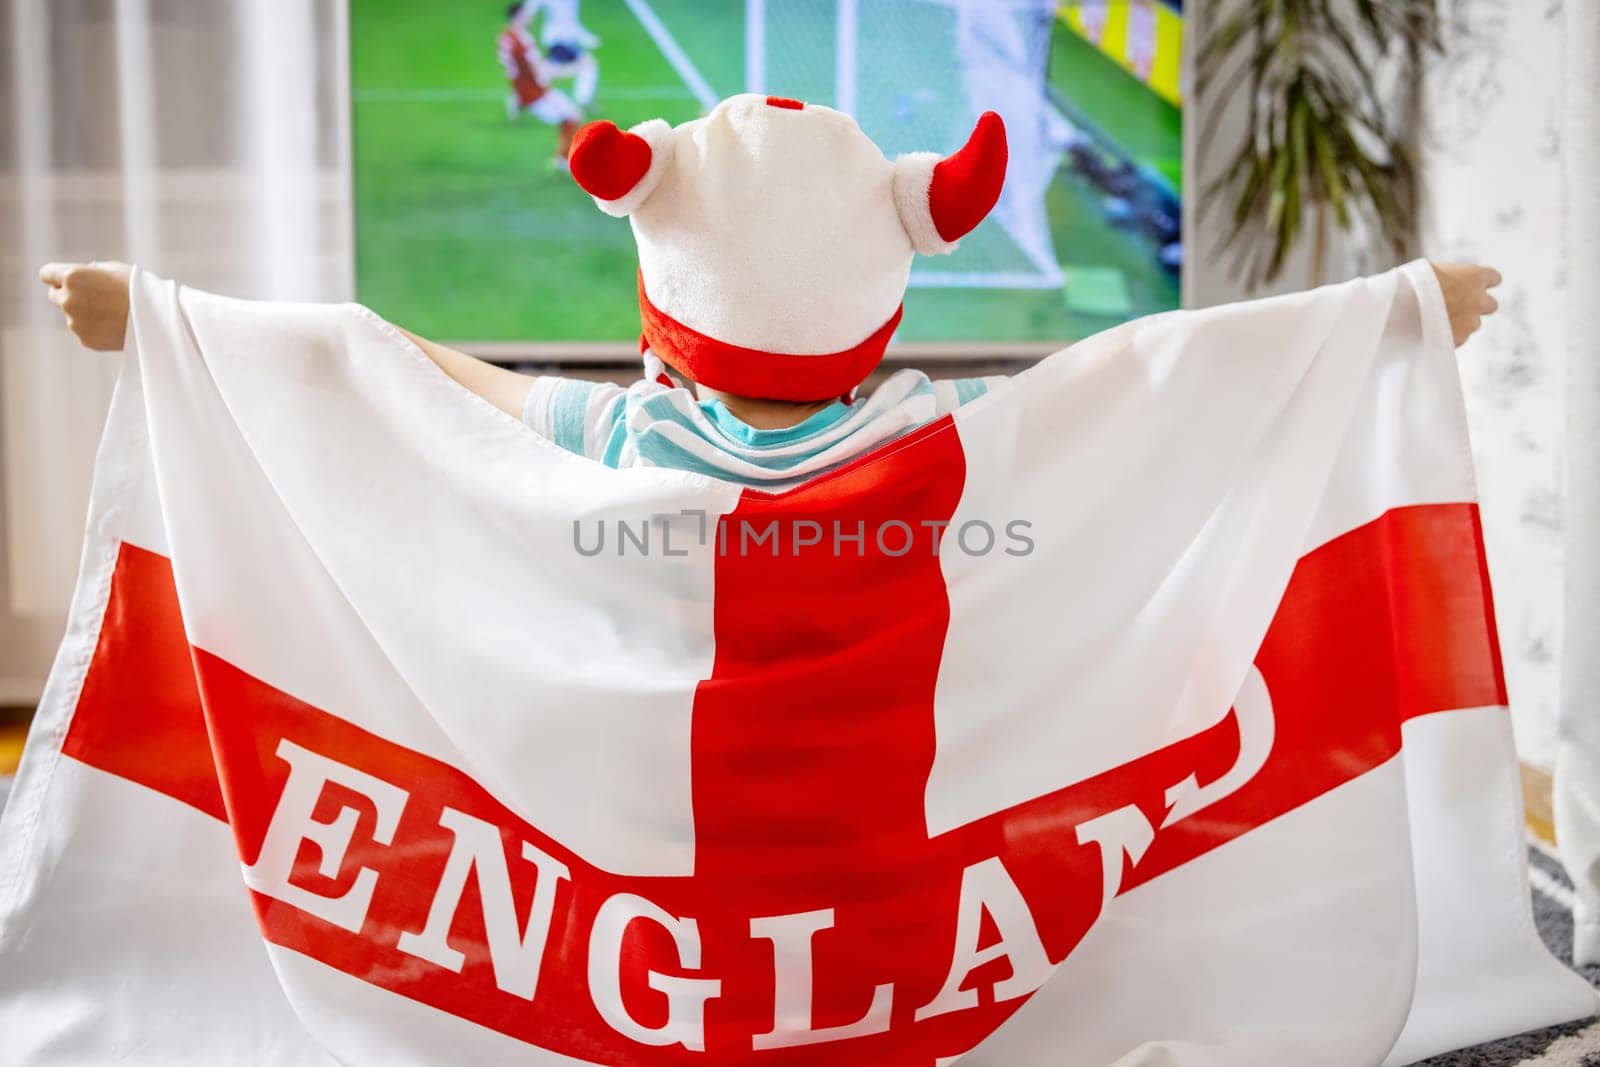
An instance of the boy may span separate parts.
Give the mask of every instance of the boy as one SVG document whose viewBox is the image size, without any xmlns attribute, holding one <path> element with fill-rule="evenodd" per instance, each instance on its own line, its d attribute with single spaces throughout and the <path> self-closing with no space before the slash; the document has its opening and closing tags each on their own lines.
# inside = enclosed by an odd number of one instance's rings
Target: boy
<svg viewBox="0 0 1600 1067">
<path fill-rule="evenodd" d="M 997 200 L 1005 166 L 1005 132 L 997 115 L 984 115 L 965 147 L 946 159 L 920 152 L 889 163 L 846 115 L 784 99 L 743 95 L 724 102 L 705 118 L 674 129 L 658 119 L 625 132 L 604 121 L 584 128 L 573 142 L 573 176 L 607 214 L 630 216 L 640 248 L 640 302 L 645 348 L 645 377 L 629 388 L 558 378 L 524 376 L 413 335 L 417 346 L 451 378 L 565 448 L 611 466 L 650 465 L 695 470 L 746 485 L 779 489 L 827 472 L 985 392 L 989 380 L 934 383 L 919 371 L 897 371 L 867 398 L 854 396 L 894 333 L 912 255 L 948 253 Z M 89 349 L 121 349 L 129 316 L 126 264 L 48 264 L 40 273 L 74 333 Z M 1501 280 L 1491 268 L 1435 263 L 1457 346 L 1498 306 L 1487 291 Z"/>
</svg>

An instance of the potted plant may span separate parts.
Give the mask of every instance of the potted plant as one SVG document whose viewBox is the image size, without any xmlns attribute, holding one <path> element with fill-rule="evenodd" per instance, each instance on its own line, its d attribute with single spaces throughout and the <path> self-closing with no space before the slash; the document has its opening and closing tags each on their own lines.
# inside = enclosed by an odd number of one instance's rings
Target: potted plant
<svg viewBox="0 0 1600 1067">
<path fill-rule="evenodd" d="M 1232 270 L 1252 286 L 1276 278 L 1307 228 L 1311 231 L 1314 280 L 1322 281 L 1331 223 L 1347 231 L 1358 221 L 1402 257 L 1416 232 L 1418 182 L 1411 137 L 1423 57 L 1439 46 L 1438 0 L 1218 0 L 1201 9 L 1196 74 L 1202 97 L 1211 96 L 1211 118 L 1200 138 L 1200 152 L 1232 152 L 1219 177 L 1202 191 L 1203 211 L 1222 203 L 1228 213 L 1224 249 L 1238 249 Z M 1236 145 L 1216 145 L 1216 121 L 1226 108 L 1217 94 L 1243 93 L 1247 124 Z"/>
</svg>

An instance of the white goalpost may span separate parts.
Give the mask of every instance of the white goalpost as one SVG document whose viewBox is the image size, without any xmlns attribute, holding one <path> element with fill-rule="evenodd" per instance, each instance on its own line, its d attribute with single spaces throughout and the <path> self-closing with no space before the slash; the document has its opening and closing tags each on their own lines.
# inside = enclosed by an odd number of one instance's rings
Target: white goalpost
<svg viewBox="0 0 1600 1067">
<path fill-rule="evenodd" d="M 983 110 L 997 110 L 1006 121 L 1011 161 L 1005 192 L 989 220 L 968 236 L 954 256 L 917 261 L 911 283 L 920 286 L 1055 289 L 1062 284 L 1044 200 L 1071 130 L 1049 101 L 1045 84 L 1054 0 L 746 0 L 745 78 L 747 91 L 794 97 L 849 112 L 890 157 L 905 151 L 951 151 L 960 145 Z"/>
</svg>

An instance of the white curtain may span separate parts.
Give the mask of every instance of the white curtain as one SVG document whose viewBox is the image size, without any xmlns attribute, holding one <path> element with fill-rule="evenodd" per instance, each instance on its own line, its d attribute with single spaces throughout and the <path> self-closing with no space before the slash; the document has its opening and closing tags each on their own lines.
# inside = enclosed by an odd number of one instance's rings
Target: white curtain
<svg viewBox="0 0 1600 1067">
<path fill-rule="evenodd" d="M 118 359 L 79 350 L 36 281 L 37 267 L 50 259 L 127 259 L 215 291 L 262 298 L 349 299 L 353 288 L 349 178 L 346 5 L 335 0 L 0 0 L 0 237 L 0 704 L 32 704 L 62 630 L 81 542 L 92 459 Z"/>
<path fill-rule="evenodd" d="M 1564 535 L 1567 547 L 1566 636 L 1554 788 L 1554 810 L 1558 843 L 1576 889 L 1574 956 L 1577 963 L 1600 964 L 1600 85 L 1594 80 L 1600 46 L 1600 0 L 1566 0 L 1566 62 L 1563 140 L 1565 164 L 1567 308 L 1568 321 L 1565 374 L 1567 455 Z"/>
</svg>

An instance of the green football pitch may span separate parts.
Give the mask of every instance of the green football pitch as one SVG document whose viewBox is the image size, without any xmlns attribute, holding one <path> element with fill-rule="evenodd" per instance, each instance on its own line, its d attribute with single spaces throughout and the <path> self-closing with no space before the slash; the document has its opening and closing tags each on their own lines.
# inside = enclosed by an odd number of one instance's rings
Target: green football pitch
<svg viewBox="0 0 1600 1067">
<path fill-rule="evenodd" d="M 444 5 L 434 0 L 353 0 L 351 18 L 355 204 L 358 298 L 381 314 L 425 336 L 454 341 L 625 341 L 638 335 L 634 247 L 627 223 L 601 214 L 567 175 L 551 167 L 556 131 L 531 116 L 509 122 L 504 109 L 506 85 L 494 51 L 505 7 L 496 0 Z M 914 288 L 908 293 L 901 341 L 1019 341 L 1076 339 L 1134 315 L 1177 306 L 1177 281 L 1155 263 L 1150 243 L 1103 220 L 1100 193 L 1063 169 L 1048 187 L 1047 209 L 1055 245 L 1073 296 L 1060 289 Z M 1051 81 L 1112 139 L 1164 174 L 1177 173 L 1180 114 L 1058 22 L 1052 40 Z M 590 0 L 582 5 L 583 23 L 599 36 L 600 82 L 591 118 L 609 118 L 622 127 L 657 116 L 677 124 L 701 115 L 702 105 L 624 0 Z M 717 96 L 731 95 L 744 87 L 744 4 L 741 0 L 650 0 L 648 5 Z M 810 39 L 831 40 L 831 18 Z"/>
</svg>

